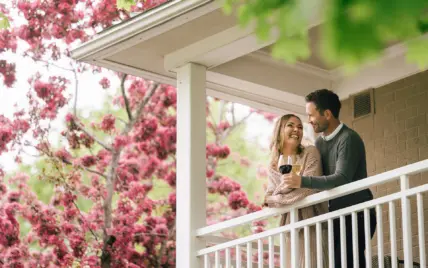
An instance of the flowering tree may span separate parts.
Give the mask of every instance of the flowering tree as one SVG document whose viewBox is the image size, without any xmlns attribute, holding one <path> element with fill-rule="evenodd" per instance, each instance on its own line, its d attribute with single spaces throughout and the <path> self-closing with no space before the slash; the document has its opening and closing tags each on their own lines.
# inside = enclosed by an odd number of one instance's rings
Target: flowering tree
<svg viewBox="0 0 428 268">
<path fill-rule="evenodd" d="M 120 79 L 119 91 L 112 102 L 112 111 L 90 121 L 80 118 L 76 98 L 82 83 L 77 79 L 80 73 L 100 70 L 69 60 L 69 48 L 76 42 L 86 41 L 95 31 L 112 25 L 115 21 L 127 19 L 130 15 L 126 10 L 116 8 L 114 0 L 86 1 L 69 0 L 53 1 L 30 1 L 21 0 L 12 2 L 8 8 L 1 6 L 0 12 L 7 15 L 12 26 L 0 31 L 0 51 L 14 52 L 50 66 L 57 66 L 57 62 L 67 62 L 70 67 L 64 68 L 64 76 L 55 76 L 40 72 L 28 78 L 27 108 L 17 107 L 12 118 L 0 115 L 0 154 L 16 154 L 15 160 L 19 163 L 26 148 L 33 148 L 44 165 L 38 172 L 40 183 L 53 186 L 53 193 L 46 204 L 41 200 L 28 182 L 32 174 L 21 172 L 8 177 L 0 169 L 0 267 L 175 267 L 176 170 L 176 89 L 171 86 L 121 74 L 114 74 L 108 78 L 100 78 L 100 87 L 109 88 L 113 79 Z M 220 197 L 212 199 L 208 207 L 209 223 L 224 219 L 219 217 L 218 212 L 233 211 L 227 215 L 232 217 L 259 210 L 259 206 L 249 201 L 245 192 L 237 181 L 218 173 L 218 167 L 231 153 L 225 141 L 253 112 L 238 121 L 235 117 L 234 105 L 226 102 L 210 99 L 207 106 L 207 125 L 210 141 L 207 145 L 207 189 L 210 194 Z M 13 87 L 16 80 L 15 64 L 3 58 L 0 62 L 0 71 L 5 87 Z M 55 120 L 61 120 L 66 124 L 61 132 L 61 146 L 56 146 L 51 139 L 52 125 Z M 169 186 L 167 196 L 163 198 L 152 198 L 159 180 Z M 165 1 L 144 1 L 144 5 L 134 7 L 132 11 L 142 11 Z M 90 202 L 89 209 L 82 209 L 78 200 Z M 265 224 L 259 222 L 255 231 L 261 231 Z M 70 111 L 64 118 L 59 118 L 62 110 Z M 24 224 L 29 226 L 29 231 L 22 234 L 22 228 Z M 214 106 L 221 108 L 215 113 L 209 108 Z M 272 119 L 271 115 L 262 113 L 267 119 Z M 243 158 L 241 165 L 250 165 Z M 18 15 L 21 21 L 11 20 Z M 72 97 L 66 94 L 73 89 Z"/>
</svg>

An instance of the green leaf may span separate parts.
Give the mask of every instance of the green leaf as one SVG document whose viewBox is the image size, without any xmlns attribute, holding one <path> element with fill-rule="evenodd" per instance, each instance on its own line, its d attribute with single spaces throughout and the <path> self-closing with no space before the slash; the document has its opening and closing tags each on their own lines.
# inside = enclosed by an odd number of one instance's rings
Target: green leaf
<svg viewBox="0 0 428 268">
<path fill-rule="evenodd" d="M 239 1 L 240 5 L 237 15 L 241 24 L 245 25 L 251 22 L 256 22 L 256 32 L 259 39 L 266 39 L 272 29 L 278 29 L 280 33 L 279 41 L 274 46 L 273 53 L 276 58 L 284 59 L 290 62 L 307 59 L 314 49 L 321 50 L 320 55 L 325 64 L 331 66 L 344 66 L 351 70 L 380 57 L 385 48 L 392 44 L 404 42 L 415 39 L 428 31 L 428 0 L 391 1 L 387 0 L 331 0 L 321 1 L 324 4 L 315 4 L 320 1 L 303 0 L 224 0 L 230 9 L 230 3 Z M 317 33 L 316 39 L 317 47 L 309 50 L 308 30 L 314 17 L 319 17 L 323 22 L 316 32 L 313 27 L 310 31 L 312 36 Z M 409 56 L 421 66 L 425 64 L 425 56 L 420 57 L 416 55 L 428 55 L 428 50 L 422 51 L 422 47 L 416 43 L 411 45 L 415 52 Z"/>
<path fill-rule="evenodd" d="M 233 10 L 233 0 L 225 0 L 223 7 L 223 10 L 225 14 L 230 15 L 232 14 Z"/>
<path fill-rule="evenodd" d="M 136 1 L 134 0 L 117 0 L 117 8 L 119 9 L 123 9 L 128 11 L 130 10 L 132 6 L 136 5 Z"/>
<path fill-rule="evenodd" d="M 256 27 L 255 32 L 259 39 L 263 41 L 267 41 L 269 39 L 270 35 L 271 26 L 268 22 L 266 18 L 260 18 Z"/>
<path fill-rule="evenodd" d="M 6 29 L 10 27 L 10 24 L 8 19 L 4 14 L 0 12 L 0 29 Z"/>
<path fill-rule="evenodd" d="M 407 58 L 408 60 L 417 64 L 419 68 L 423 69 L 428 66 L 428 55 L 427 51 L 428 45 L 428 38 L 423 38 L 425 39 L 419 39 L 410 41 L 408 44 L 408 49 Z"/>
</svg>

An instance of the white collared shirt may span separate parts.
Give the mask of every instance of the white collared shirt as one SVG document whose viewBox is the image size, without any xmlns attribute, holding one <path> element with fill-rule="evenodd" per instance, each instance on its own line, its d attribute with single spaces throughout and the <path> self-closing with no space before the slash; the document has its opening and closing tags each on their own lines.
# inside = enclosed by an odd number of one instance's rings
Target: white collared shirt
<svg viewBox="0 0 428 268">
<path fill-rule="evenodd" d="M 341 122 L 339 126 L 330 134 L 326 136 L 322 136 L 325 141 L 328 141 L 334 138 L 339 132 L 342 128 L 343 127 L 343 123 Z"/>
</svg>

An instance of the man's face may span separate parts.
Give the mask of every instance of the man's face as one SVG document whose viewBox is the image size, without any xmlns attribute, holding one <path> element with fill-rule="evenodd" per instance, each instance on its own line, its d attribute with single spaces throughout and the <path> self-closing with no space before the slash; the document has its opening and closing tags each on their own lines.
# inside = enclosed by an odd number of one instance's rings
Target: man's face
<svg viewBox="0 0 428 268">
<path fill-rule="evenodd" d="M 327 119 L 323 114 L 322 116 L 318 110 L 317 110 L 316 106 L 313 102 L 309 102 L 307 103 L 306 104 L 306 114 L 307 112 L 309 122 L 313 127 L 315 133 L 319 133 L 323 132 L 328 129 L 329 123 Z"/>
</svg>

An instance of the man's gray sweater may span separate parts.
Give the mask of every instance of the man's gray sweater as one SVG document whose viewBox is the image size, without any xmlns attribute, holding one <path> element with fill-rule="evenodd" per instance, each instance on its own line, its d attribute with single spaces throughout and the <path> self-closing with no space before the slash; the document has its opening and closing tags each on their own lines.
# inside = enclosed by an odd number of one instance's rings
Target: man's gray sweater
<svg viewBox="0 0 428 268">
<path fill-rule="evenodd" d="M 344 125 L 338 133 L 333 139 L 327 141 L 320 137 L 317 139 L 315 144 L 321 155 L 323 171 L 324 176 L 302 176 L 302 188 L 309 188 L 313 189 L 326 190 L 359 180 L 367 177 L 366 161 L 366 157 L 364 144 L 358 133 Z M 374 199 L 370 189 L 366 189 L 361 191 L 338 198 L 329 201 L 329 210 L 332 211 Z"/>
</svg>

